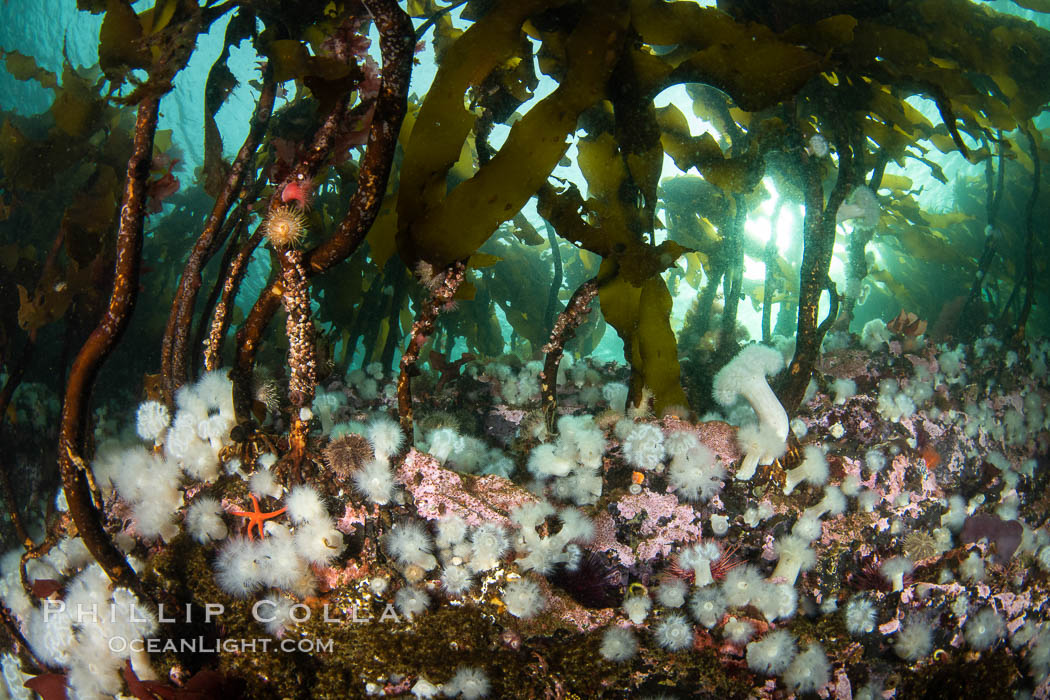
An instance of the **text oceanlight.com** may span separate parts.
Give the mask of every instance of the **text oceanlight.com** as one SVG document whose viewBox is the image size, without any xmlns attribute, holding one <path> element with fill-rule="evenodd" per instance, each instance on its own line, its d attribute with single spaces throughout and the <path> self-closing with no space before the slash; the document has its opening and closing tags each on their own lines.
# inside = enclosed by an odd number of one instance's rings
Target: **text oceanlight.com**
<svg viewBox="0 0 1050 700">
<path fill-rule="evenodd" d="M 251 639 L 230 639 L 218 640 L 204 637 L 175 639 L 128 639 L 121 637 L 110 637 L 109 648 L 114 653 L 134 652 L 161 653 L 265 653 L 273 651 L 315 653 L 329 653 L 333 651 L 334 643 L 331 638 L 325 639 L 310 638 L 294 639 L 288 638 L 277 640 L 266 637 Z"/>
</svg>

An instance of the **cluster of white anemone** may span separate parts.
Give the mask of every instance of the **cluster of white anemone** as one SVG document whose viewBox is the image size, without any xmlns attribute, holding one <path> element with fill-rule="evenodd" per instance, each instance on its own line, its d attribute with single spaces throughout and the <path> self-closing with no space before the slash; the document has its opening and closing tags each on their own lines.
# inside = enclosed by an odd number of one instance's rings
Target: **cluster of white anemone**
<svg viewBox="0 0 1050 700">
<path fill-rule="evenodd" d="M 429 597 L 423 588 L 417 587 L 428 573 L 439 567 L 441 587 L 447 595 L 454 597 L 467 595 L 474 586 L 476 577 L 497 568 L 510 547 L 509 539 L 503 526 L 495 522 L 484 522 L 472 527 L 459 515 L 450 515 L 436 521 L 437 536 L 433 539 L 424 524 L 414 521 L 407 521 L 396 524 L 385 537 L 386 550 L 400 568 L 409 585 L 399 590 L 395 602 L 400 612 L 411 617 L 426 608 Z M 526 618 L 534 616 L 546 606 L 546 599 L 539 585 L 532 579 L 517 576 L 503 586 L 502 600 L 508 612 L 517 617 Z"/>
<path fill-rule="evenodd" d="M 542 575 L 551 574 L 559 564 L 573 571 L 578 565 L 583 552 L 581 546 L 594 538 L 594 523 L 576 508 L 568 507 L 557 510 L 548 502 L 540 501 L 519 506 L 511 514 L 511 521 L 520 527 L 514 548 L 524 555 L 515 562 L 523 571 L 534 571 Z M 541 535 L 538 529 L 546 520 L 557 513 L 561 528 L 553 534 Z"/>
<path fill-rule="evenodd" d="M 445 426 L 430 430 L 424 438 L 416 441 L 417 447 L 433 456 L 442 465 L 462 473 L 493 474 L 509 478 L 514 469 L 514 462 L 499 448 L 491 447 L 480 439 L 470 435 L 461 434 L 456 428 Z"/>
<path fill-rule="evenodd" d="M 607 447 L 607 442 L 602 431 L 589 415 L 571 416 L 561 416 L 557 422 L 558 436 L 554 442 L 541 444 L 533 449 L 527 461 L 527 469 L 536 479 L 533 490 L 541 493 L 545 484 L 550 483 L 553 496 L 562 501 L 571 501 L 581 506 L 596 503 L 602 492 L 602 476 L 600 472 Z"/>
<path fill-rule="evenodd" d="M 219 453 L 229 442 L 229 433 L 234 424 L 231 383 L 223 373 L 211 372 L 176 392 L 174 420 L 165 405 L 155 401 L 142 402 L 136 413 L 135 432 L 146 445 L 108 441 L 101 445 L 91 467 L 99 487 L 107 498 L 118 496 L 130 506 L 132 529 L 114 537 L 117 545 L 129 553 L 138 539 L 148 542 L 160 539 L 168 542 L 180 532 L 180 515 L 184 516 L 184 526 L 200 541 L 226 538 L 227 529 L 216 499 L 200 497 L 186 509 L 183 488 L 212 481 L 219 477 Z M 28 563 L 28 580 L 66 580 L 63 599 L 36 608 L 22 589 L 19 572 L 20 551 L 9 552 L 0 562 L 0 597 L 19 621 L 36 657 L 53 667 L 66 669 L 67 684 L 77 697 L 117 696 L 122 687 L 121 670 L 128 661 L 140 679 L 156 678 L 145 653 L 134 653 L 132 643 L 156 632 L 155 615 L 127 589 L 114 587 L 78 538 L 65 537 L 45 556 Z M 24 678 L 10 655 L 3 657 L 2 670 L 8 687 L 21 689 Z M 128 561 L 137 571 L 143 564 L 129 554 Z M 64 511 L 66 501 L 60 496 L 56 505 Z"/>
<path fill-rule="evenodd" d="M 136 432 L 147 444 L 123 445 L 118 442 L 103 443 L 92 465 L 96 481 L 106 496 L 115 492 L 131 506 L 134 531 L 141 539 L 152 540 L 158 537 L 168 542 L 179 533 L 177 516 L 184 503 L 181 487 L 186 482 L 211 482 L 219 476 L 219 453 L 229 442 L 229 434 L 235 422 L 231 381 L 222 372 L 208 372 L 195 384 L 184 386 L 175 395 L 176 414 L 173 421 L 165 405 L 155 401 L 142 402 L 137 411 Z M 225 536 L 214 520 L 205 518 L 201 525 L 210 534 Z"/>
<path fill-rule="evenodd" d="M 362 425 L 357 430 L 366 437 L 373 450 L 373 458 L 354 472 L 352 476 L 355 488 L 370 502 L 382 505 L 389 503 L 395 496 L 397 488 L 393 471 L 390 462 L 391 458 L 400 451 L 404 444 L 405 437 L 398 423 L 384 414 L 378 414 L 366 425 Z"/>
</svg>

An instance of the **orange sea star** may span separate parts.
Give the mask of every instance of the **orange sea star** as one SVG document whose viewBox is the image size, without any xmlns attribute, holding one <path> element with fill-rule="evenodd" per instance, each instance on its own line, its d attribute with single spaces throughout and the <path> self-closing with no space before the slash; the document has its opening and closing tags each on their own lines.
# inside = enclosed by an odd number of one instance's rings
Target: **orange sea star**
<svg viewBox="0 0 1050 700">
<path fill-rule="evenodd" d="M 288 507 L 283 507 L 278 510 L 271 512 L 265 512 L 261 511 L 258 500 L 254 494 L 250 495 L 253 507 L 253 511 L 232 511 L 233 515 L 248 519 L 247 530 L 249 538 L 253 538 L 252 531 L 257 529 L 260 539 L 264 538 L 264 524 L 266 520 L 277 517 L 284 513 Z"/>
</svg>

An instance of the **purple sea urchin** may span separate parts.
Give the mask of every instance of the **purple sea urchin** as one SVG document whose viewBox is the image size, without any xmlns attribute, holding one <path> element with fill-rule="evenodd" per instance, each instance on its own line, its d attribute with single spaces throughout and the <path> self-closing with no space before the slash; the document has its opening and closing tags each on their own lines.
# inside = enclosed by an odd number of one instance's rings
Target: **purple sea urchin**
<svg viewBox="0 0 1050 700">
<path fill-rule="evenodd" d="M 619 606 L 623 600 L 625 576 L 623 571 L 612 563 L 609 556 L 588 550 L 582 554 L 576 567 L 559 566 L 548 578 L 551 583 L 566 591 L 574 600 L 585 607 L 595 609 L 614 607 Z"/>
</svg>

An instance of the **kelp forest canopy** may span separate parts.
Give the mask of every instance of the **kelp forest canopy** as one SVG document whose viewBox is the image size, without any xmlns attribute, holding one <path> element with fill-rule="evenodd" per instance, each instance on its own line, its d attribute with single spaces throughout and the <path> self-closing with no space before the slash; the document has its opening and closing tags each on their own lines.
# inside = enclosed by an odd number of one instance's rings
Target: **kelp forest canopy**
<svg viewBox="0 0 1050 700">
<path fill-rule="evenodd" d="M 652 0 L 306 0 L 296 3 L 240 0 L 78 0 L 78 10 L 99 20 L 97 64 L 47 68 L 27 52 L 4 51 L 6 73 L 52 94 L 46 114 L 30 116 L 7 104 L 0 127 L 0 285 L 6 298 L 0 328 L 6 408 L 19 381 L 42 382 L 64 396 L 60 461 L 74 493 L 76 456 L 88 449 L 88 398 L 151 396 L 170 404 L 177 389 L 210 368 L 233 369 L 240 422 L 253 420 L 252 381 L 260 372 L 285 378 L 289 405 L 306 407 L 324 378 L 375 362 L 401 374 L 397 394 L 402 425 L 412 425 L 411 379 L 419 364 L 454 375 L 463 357 L 516 356 L 521 363 L 557 351 L 578 356 L 606 353 L 620 340 L 633 402 L 651 392 L 655 411 L 709 409 L 710 377 L 747 340 L 794 339 L 794 356 L 776 391 L 789 412 L 801 401 L 825 337 L 880 315 L 926 326 L 935 338 L 968 339 L 990 323 L 1015 343 L 1048 326 L 1045 108 L 1050 100 L 1050 41 L 1043 0 L 988 3 L 969 0 L 721 0 L 716 3 Z M 205 79 L 188 89 L 203 96 L 203 129 L 186 144 L 162 122 L 205 35 L 218 47 Z M 251 107 L 232 120 L 218 118 L 233 93 L 250 96 Z M 237 75 L 230 56 L 257 54 L 252 76 Z M 294 417 L 291 444 L 303 449 L 306 427 Z"/>
</svg>

